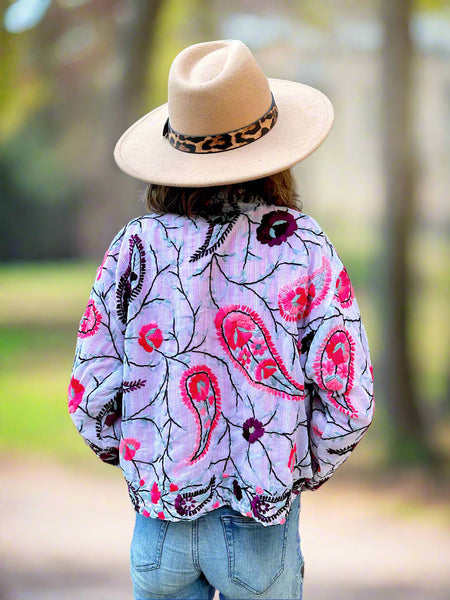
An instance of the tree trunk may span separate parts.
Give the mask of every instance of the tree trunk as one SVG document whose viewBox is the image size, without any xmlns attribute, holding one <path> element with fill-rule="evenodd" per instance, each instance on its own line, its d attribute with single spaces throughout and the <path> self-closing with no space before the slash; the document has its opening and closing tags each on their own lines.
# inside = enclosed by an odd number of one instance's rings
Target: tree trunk
<svg viewBox="0 0 450 600">
<path fill-rule="evenodd" d="M 409 20 L 412 8 L 412 0 L 382 0 L 382 20 L 384 28 L 384 45 L 382 57 L 382 148 L 385 183 L 385 215 L 382 231 L 384 249 L 381 300 L 381 315 L 383 331 L 381 382 L 382 391 L 392 423 L 393 460 L 405 460 L 413 462 L 430 459 L 430 453 L 427 445 L 425 426 L 419 408 L 417 394 L 413 379 L 408 332 L 408 323 L 410 316 L 410 266 L 408 260 L 408 246 L 412 230 L 414 214 L 414 158 L 411 128 L 411 93 L 412 49 L 409 34 Z"/>
<path fill-rule="evenodd" d="M 116 85 L 111 89 L 109 98 L 105 99 L 105 104 L 101 154 L 105 157 L 101 174 L 94 173 L 90 194 L 80 212 L 78 227 L 79 234 L 78 243 L 83 253 L 95 256 L 101 256 L 112 237 L 126 222 L 142 213 L 145 209 L 138 203 L 138 195 L 144 186 L 135 180 L 119 172 L 112 158 L 113 149 L 120 136 L 130 125 L 152 107 L 145 106 L 145 94 L 147 86 L 147 76 L 153 49 L 157 17 L 164 0 L 128 0 L 126 17 L 119 27 L 117 35 L 117 57 L 113 58 L 119 61 L 121 75 Z M 95 211 L 92 210 L 93 205 L 92 194 L 95 202 Z"/>
<path fill-rule="evenodd" d="M 144 112 L 143 102 L 146 90 L 148 69 L 154 44 L 157 17 L 164 0 L 130 0 L 130 15 L 127 23 L 123 25 L 119 42 L 119 58 L 123 66 L 123 75 L 118 93 L 118 103 L 117 126 L 120 133 Z"/>
</svg>

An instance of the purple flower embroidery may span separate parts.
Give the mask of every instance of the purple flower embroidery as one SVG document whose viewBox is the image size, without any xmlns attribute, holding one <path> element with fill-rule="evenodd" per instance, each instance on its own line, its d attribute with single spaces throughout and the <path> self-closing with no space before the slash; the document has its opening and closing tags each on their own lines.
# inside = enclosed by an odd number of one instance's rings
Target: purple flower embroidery
<svg viewBox="0 0 450 600">
<path fill-rule="evenodd" d="M 271 247 L 275 245 L 279 245 L 287 240 L 297 229 L 297 224 L 294 216 L 287 211 L 278 210 L 267 213 L 263 216 L 260 226 L 257 229 L 257 239 L 263 244 L 267 244 Z"/>
<path fill-rule="evenodd" d="M 186 515 L 190 511 L 194 509 L 196 504 L 196 500 L 191 497 L 184 497 L 180 494 L 178 494 L 175 500 L 175 508 L 178 514 L 182 516 Z"/>
<path fill-rule="evenodd" d="M 256 494 L 251 501 L 251 507 L 253 515 L 258 521 L 269 523 L 274 521 L 279 518 L 282 513 L 287 511 L 288 507 L 291 490 L 286 490 L 282 495 L 276 496 L 271 496 Z M 279 520 L 280 524 L 286 520 Z"/>
<path fill-rule="evenodd" d="M 251 502 L 251 506 L 253 513 L 255 517 L 259 517 L 264 514 L 267 513 L 270 508 L 270 506 L 267 502 L 263 500 L 257 495 L 255 495 L 252 500 Z"/>
<path fill-rule="evenodd" d="M 250 443 L 256 442 L 259 438 L 263 436 L 264 432 L 264 428 L 262 423 L 258 420 L 254 418 L 248 418 L 243 425 L 243 437 Z"/>
</svg>

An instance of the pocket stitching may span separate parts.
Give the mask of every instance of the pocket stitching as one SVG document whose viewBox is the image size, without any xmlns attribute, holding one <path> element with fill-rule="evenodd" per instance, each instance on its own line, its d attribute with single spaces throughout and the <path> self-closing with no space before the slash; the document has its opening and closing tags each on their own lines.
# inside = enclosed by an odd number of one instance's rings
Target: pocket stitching
<svg viewBox="0 0 450 600">
<path fill-rule="evenodd" d="M 137 565 L 135 561 L 132 556 L 133 567 L 136 571 L 140 572 L 151 571 L 156 569 L 160 567 L 161 560 L 162 554 L 162 549 L 165 537 L 169 523 L 165 521 L 160 523 L 160 529 L 158 537 L 156 550 L 155 561 L 150 563 L 142 564 Z"/>
<path fill-rule="evenodd" d="M 233 536 L 229 526 L 232 522 L 247 523 L 247 519 L 225 515 L 221 517 L 228 554 L 228 567 L 229 577 L 231 581 L 258 595 L 265 593 L 274 582 L 281 574 L 284 570 L 284 564 L 287 539 L 287 521 L 283 525 L 283 543 L 281 557 L 281 565 L 279 569 L 269 582 L 265 586 L 263 590 L 257 590 L 247 583 L 243 581 L 231 573 L 235 570 L 235 558 L 233 544 L 229 545 L 229 536 L 232 541 Z M 230 534 L 230 535 L 227 534 L 227 528 Z M 254 525 L 259 525 L 256 521 Z"/>
</svg>

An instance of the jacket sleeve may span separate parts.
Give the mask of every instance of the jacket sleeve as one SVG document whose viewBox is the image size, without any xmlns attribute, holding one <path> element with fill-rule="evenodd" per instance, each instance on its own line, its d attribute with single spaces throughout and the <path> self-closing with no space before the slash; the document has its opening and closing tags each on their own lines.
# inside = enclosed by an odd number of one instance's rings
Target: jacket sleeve
<svg viewBox="0 0 450 600">
<path fill-rule="evenodd" d="M 80 322 L 75 356 L 68 394 L 68 406 L 70 415 L 80 434 L 95 453 L 106 463 L 117 465 L 119 461 L 119 446 L 121 434 L 122 381 L 124 338 L 124 325 L 119 317 L 120 307 L 117 298 L 117 274 L 120 270 L 120 263 L 126 260 L 121 251 L 125 228 L 115 238 L 106 253 L 97 273 L 87 306 Z"/>
<path fill-rule="evenodd" d="M 299 324 L 299 341 L 302 365 L 305 376 L 305 386 L 310 446 L 312 477 L 305 480 L 303 484 L 306 489 L 316 489 L 329 478 L 348 457 L 366 432 L 372 420 L 374 411 L 372 370 L 367 339 L 351 283 L 346 270 L 330 243 L 314 267 L 318 285 L 314 285 L 314 277 L 307 293 L 310 303 L 310 309 Z"/>
</svg>

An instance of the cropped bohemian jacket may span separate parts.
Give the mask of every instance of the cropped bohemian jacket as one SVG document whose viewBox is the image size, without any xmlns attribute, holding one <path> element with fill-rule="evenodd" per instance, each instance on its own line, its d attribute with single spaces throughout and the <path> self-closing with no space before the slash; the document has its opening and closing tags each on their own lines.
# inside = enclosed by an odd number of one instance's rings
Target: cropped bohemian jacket
<svg viewBox="0 0 450 600">
<path fill-rule="evenodd" d="M 373 416 L 373 381 L 367 340 L 348 274 L 335 250 L 320 226 L 307 214 L 267 204 L 258 199 L 233 198 L 193 218 L 171 214 L 148 214 L 132 221 L 117 234 L 101 263 L 80 327 L 69 393 L 69 412 L 80 434 L 102 461 L 121 466 L 135 510 L 143 515 L 172 521 L 192 519 L 226 504 L 266 525 L 283 523 L 294 496 L 304 489 L 317 489 L 345 461 L 367 430 Z"/>
</svg>

